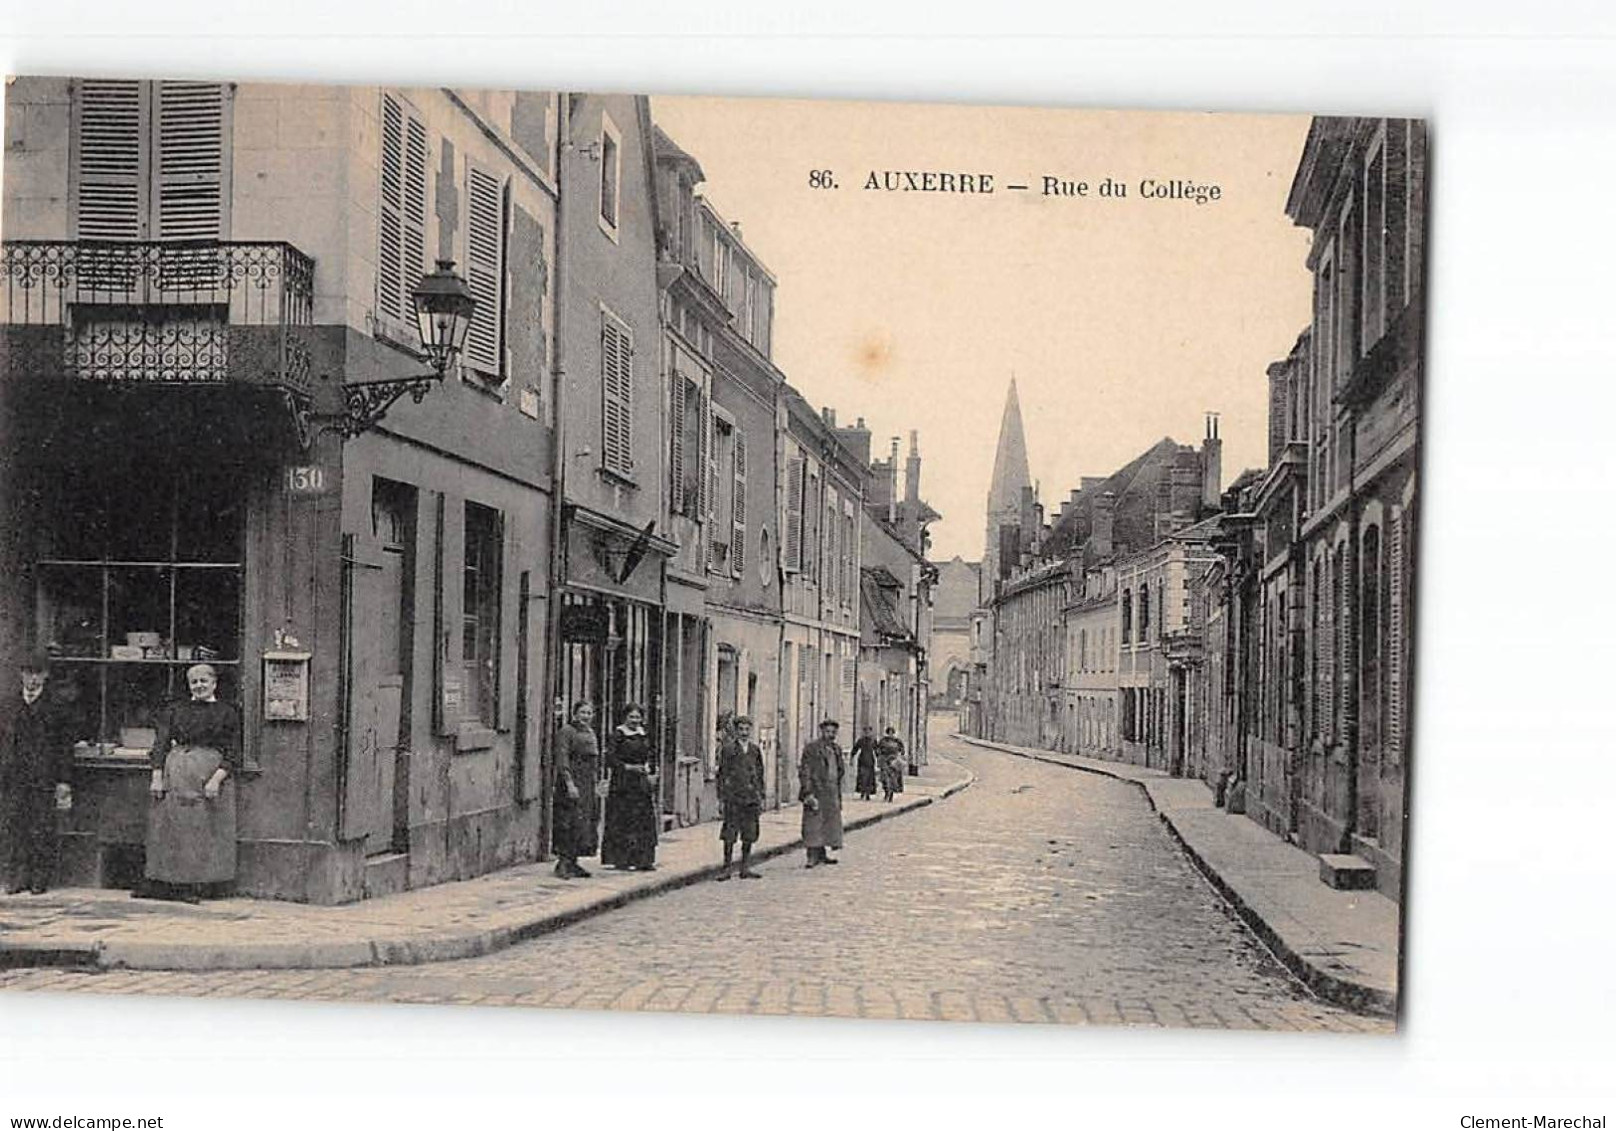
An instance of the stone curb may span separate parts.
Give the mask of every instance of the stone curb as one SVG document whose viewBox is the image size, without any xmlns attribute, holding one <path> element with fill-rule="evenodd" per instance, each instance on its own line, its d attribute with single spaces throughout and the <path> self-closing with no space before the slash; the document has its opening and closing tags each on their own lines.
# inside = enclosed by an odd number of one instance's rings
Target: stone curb
<svg viewBox="0 0 1616 1131">
<path fill-rule="evenodd" d="M 1092 774 L 1138 787 L 1169 833 L 1191 862 L 1241 919 L 1291 972 L 1321 998 L 1362 1014 L 1396 1018 L 1398 995 L 1345 978 L 1321 968 L 1285 940 L 1220 873 L 1215 870 L 1187 840 L 1169 814 L 1158 806 L 1146 780 L 1092 766 L 1080 765 L 1001 744 L 956 733 L 950 736 L 968 744 L 1074 771 Z"/>
<path fill-rule="evenodd" d="M 191 972 L 258 969 L 332 969 L 425 964 L 482 956 L 544 935 L 637 901 L 709 880 L 721 871 L 721 862 L 681 872 L 656 873 L 648 882 L 507 926 L 436 935 L 304 943 L 227 945 L 108 941 L 78 948 L 28 941 L 0 943 L 0 969 L 41 966 Z M 850 832 L 926 807 L 957 794 L 977 781 L 968 769 L 965 776 L 934 795 L 917 796 L 845 823 L 845 831 Z M 801 836 L 754 852 L 754 860 L 768 860 L 801 848 Z"/>
</svg>

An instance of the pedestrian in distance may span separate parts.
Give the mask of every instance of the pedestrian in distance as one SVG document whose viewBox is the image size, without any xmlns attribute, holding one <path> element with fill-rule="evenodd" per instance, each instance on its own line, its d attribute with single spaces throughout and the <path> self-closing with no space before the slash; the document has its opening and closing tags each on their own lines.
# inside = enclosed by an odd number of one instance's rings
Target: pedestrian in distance
<svg viewBox="0 0 1616 1131">
<path fill-rule="evenodd" d="M 636 704 L 626 704 L 623 711 L 623 722 L 611 732 L 606 759 L 610 777 L 605 806 L 605 819 L 601 845 L 601 863 L 612 867 L 645 871 L 655 871 L 655 851 L 658 837 L 656 751 L 644 725 L 645 711 Z"/>
<path fill-rule="evenodd" d="M 879 744 L 878 750 L 885 801 L 890 802 L 894 799 L 894 795 L 903 791 L 906 762 L 904 743 L 897 736 L 893 727 L 888 726 Z"/>
<path fill-rule="evenodd" d="M 720 747 L 717 769 L 717 792 L 722 811 L 721 839 L 723 848 L 723 867 L 716 878 L 722 882 L 730 877 L 735 843 L 739 839 L 741 849 L 739 877 L 745 879 L 762 878 L 750 866 L 753 847 L 759 837 L 759 823 L 766 790 L 763 756 L 759 747 L 752 739 L 753 722 L 748 716 L 740 716 L 734 720 Z"/>
<path fill-rule="evenodd" d="M 841 794 L 845 771 L 845 755 L 835 739 L 840 726 L 836 720 L 827 718 L 819 724 L 819 738 L 804 747 L 799 768 L 799 800 L 802 804 L 802 835 L 807 857 L 807 867 L 838 863 L 837 859 L 828 855 L 828 849 L 841 849 L 843 841 Z"/>
<path fill-rule="evenodd" d="M 71 756 L 63 711 L 47 692 L 49 657 L 40 652 L 24 659 L 20 672 L 20 693 L 9 694 L 0 722 L 0 800 L 4 806 L 2 827 L 7 859 L 7 893 L 26 891 L 43 895 L 55 878 L 59 849 L 55 814 L 73 804 L 70 782 Z"/>
<path fill-rule="evenodd" d="M 861 736 L 855 742 L 852 748 L 852 754 L 856 768 L 856 791 L 861 800 L 870 800 L 876 790 L 877 772 L 877 742 L 870 724 L 865 722 Z"/>
<path fill-rule="evenodd" d="M 156 739 L 151 755 L 150 807 L 147 828 L 144 892 L 148 897 L 194 903 L 234 880 L 237 862 L 235 778 L 241 771 L 240 714 L 234 705 L 219 700 L 217 670 L 206 662 L 186 669 L 187 698 L 167 704 L 159 714 Z"/>
<path fill-rule="evenodd" d="M 552 845 L 557 858 L 554 875 L 565 879 L 588 878 L 591 874 L 578 863 L 579 857 L 593 856 L 597 850 L 597 829 L 599 814 L 597 783 L 600 772 L 600 754 L 598 740 L 594 731 L 595 709 L 588 701 L 579 701 L 573 705 L 571 717 L 558 732 L 554 755 L 555 771 L 552 811 Z"/>
</svg>

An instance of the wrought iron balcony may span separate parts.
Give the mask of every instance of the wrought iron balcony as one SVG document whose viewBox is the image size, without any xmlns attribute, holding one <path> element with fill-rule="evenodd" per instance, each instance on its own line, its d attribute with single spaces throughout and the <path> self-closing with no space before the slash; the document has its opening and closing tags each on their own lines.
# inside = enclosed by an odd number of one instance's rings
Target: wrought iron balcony
<svg viewBox="0 0 1616 1131">
<path fill-rule="evenodd" d="M 312 325 L 314 261 L 285 242 L 168 241 L 140 242 L 16 240 L 3 243 L 3 305 L 0 316 L 12 354 L 12 369 L 97 381 L 181 385 L 237 382 L 275 386 L 304 399 L 311 393 L 309 329 Z"/>
</svg>

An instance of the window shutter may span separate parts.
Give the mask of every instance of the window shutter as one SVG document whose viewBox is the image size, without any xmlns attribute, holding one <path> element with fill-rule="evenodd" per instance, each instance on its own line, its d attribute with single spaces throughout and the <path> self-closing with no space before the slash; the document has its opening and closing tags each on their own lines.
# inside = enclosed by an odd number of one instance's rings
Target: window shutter
<svg viewBox="0 0 1616 1131">
<path fill-rule="evenodd" d="M 168 82 L 155 83 L 156 143 L 155 147 L 156 235 L 164 239 L 218 239 L 223 235 L 226 200 L 225 122 L 226 88 L 218 83 Z"/>
<path fill-rule="evenodd" d="M 423 123 L 397 98 L 386 93 L 382 97 L 377 310 L 381 316 L 397 321 L 414 321 L 411 294 L 424 273 L 427 185 L 427 136 Z"/>
<path fill-rule="evenodd" d="M 698 519 L 705 523 L 711 523 L 715 513 L 717 494 L 717 462 L 715 428 L 711 396 L 710 392 L 702 397 L 701 438 L 702 454 L 700 464 L 700 494 Z"/>
<path fill-rule="evenodd" d="M 149 131 L 148 85 L 138 81 L 108 80 L 83 80 L 79 86 L 77 134 L 77 234 L 80 239 L 139 240 L 146 235 L 148 171 L 145 164 Z"/>
<path fill-rule="evenodd" d="M 733 433 L 734 445 L 733 512 L 733 529 L 730 554 L 733 571 L 738 577 L 745 568 L 746 552 L 746 439 L 745 435 L 737 425 Z"/>
<path fill-rule="evenodd" d="M 840 524 L 838 520 L 836 494 L 828 486 L 825 492 L 825 506 L 823 520 L 825 560 L 829 567 L 823 574 L 824 604 L 834 608 L 837 600 L 837 592 L 840 570 L 839 554 Z"/>
<path fill-rule="evenodd" d="M 466 182 L 467 204 L 466 251 L 467 282 L 477 303 L 465 340 L 464 357 L 466 365 L 487 376 L 498 377 L 503 371 L 501 334 L 504 227 L 504 187 L 501 180 L 468 162 Z"/>
<path fill-rule="evenodd" d="M 670 405 L 671 428 L 669 465 L 670 473 L 670 511 L 677 514 L 685 511 L 685 454 L 686 394 L 687 380 L 682 373 L 675 371 L 672 375 Z"/>
<path fill-rule="evenodd" d="M 1396 514 L 1384 525 L 1389 541 L 1386 569 L 1389 582 L 1389 615 L 1385 647 L 1388 660 L 1386 703 L 1387 732 L 1385 742 L 1388 759 L 1395 764 L 1403 764 L 1404 684 L 1403 680 L 1404 660 L 1403 648 L 1405 635 L 1404 611 L 1405 601 L 1403 564 L 1405 555 L 1403 514 Z"/>
<path fill-rule="evenodd" d="M 843 599 L 844 605 L 850 609 L 856 604 L 855 587 L 855 579 L 857 575 L 857 550 L 856 529 L 852 501 L 844 499 L 844 570 Z"/>
<path fill-rule="evenodd" d="M 805 463 L 801 456 L 791 456 L 788 461 L 786 489 L 784 535 L 784 568 L 786 572 L 801 572 L 803 559 L 803 502 L 805 483 Z"/>
<path fill-rule="evenodd" d="M 610 315 L 602 312 L 603 465 L 608 469 L 626 475 L 633 471 L 632 446 L 632 340 L 628 329 Z"/>
</svg>

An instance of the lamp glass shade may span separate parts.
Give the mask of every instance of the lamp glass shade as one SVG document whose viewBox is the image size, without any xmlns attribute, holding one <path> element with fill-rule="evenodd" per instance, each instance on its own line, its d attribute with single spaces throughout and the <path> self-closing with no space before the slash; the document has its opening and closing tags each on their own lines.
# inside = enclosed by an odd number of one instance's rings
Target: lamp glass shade
<svg viewBox="0 0 1616 1131">
<path fill-rule="evenodd" d="M 413 292 L 413 300 L 421 343 L 430 363 L 441 377 L 462 349 L 477 302 L 466 281 L 453 271 L 453 260 L 437 260 L 437 270 L 424 276 Z"/>
</svg>

